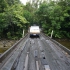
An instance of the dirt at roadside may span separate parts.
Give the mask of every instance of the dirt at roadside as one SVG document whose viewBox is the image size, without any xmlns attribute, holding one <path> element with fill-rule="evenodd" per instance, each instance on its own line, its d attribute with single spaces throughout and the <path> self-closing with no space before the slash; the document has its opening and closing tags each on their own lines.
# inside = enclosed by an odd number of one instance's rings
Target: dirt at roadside
<svg viewBox="0 0 70 70">
<path fill-rule="evenodd" d="M 6 47 L 10 47 L 18 41 L 16 40 L 1 40 L 0 43 L 0 48 L 3 47 L 3 48 Z"/>
<path fill-rule="evenodd" d="M 2 54 L 4 52 L 16 43 L 18 40 L 0 40 L 0 54 Z"/>
</svg>

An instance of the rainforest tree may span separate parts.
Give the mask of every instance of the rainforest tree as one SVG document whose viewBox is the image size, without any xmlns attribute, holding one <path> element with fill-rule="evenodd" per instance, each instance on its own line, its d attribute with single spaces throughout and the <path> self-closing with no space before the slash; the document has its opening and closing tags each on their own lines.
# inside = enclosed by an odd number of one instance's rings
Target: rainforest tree
<svg viewBox="0 0 70 70">
<path fill-rule="evenodd" d="M 25 32 L 27 32 L 29 27 L 34 24 L 39 25 L 42 29 L 45 34 L 50 36 L 53 29 L 53 37 L 62 38 L 70 38 L 70 31 L 69 33 L 70 27 L 70 0 L 58 0 L 54 1 L 50 0 L 46 1 L 48 0 L 32 0 L 32 2 L 30 1 L 27 2 L 26 5 L 23 4 L 19 1 L 21 0 L 0 0 L 0 38 L 16 39 L 22 37 L 22 32 L 24 28 Z"/>
<path fill-rule="evenodd" d="M 24 9 L 23 11 L 23 6 L 20 2 L 19 0 L 14 0 L 16 1 L 12 0 L 4 0 L 5 1 L 7 2 L 1 2 L 5 4 L 4 5 L 7 5 L 3 7 L 5 8 L 1 7 L 2 8 L 1 10 L 2 12 L 0 14 L 0 19 L 1 17 L 0 24 L 0 37 L 3 38 L 16 39 L 21 37 L 22 35 L 23 28 L 24 30 L 26 26 L 25 26 L 28 22 L 24 16 L 23 17 L 23 13 Z M 4 4 L 0 5 L 2 6 Z M 2 0 L 2 1 L 3 1 L 3 0 Z"/>
</svg>

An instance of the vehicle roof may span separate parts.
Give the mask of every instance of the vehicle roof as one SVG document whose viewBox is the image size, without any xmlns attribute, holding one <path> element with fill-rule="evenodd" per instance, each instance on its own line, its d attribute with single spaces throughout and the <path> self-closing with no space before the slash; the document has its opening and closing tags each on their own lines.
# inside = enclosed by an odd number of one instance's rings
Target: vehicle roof
<svg viewBox="0 0 70 70">
<path fill-rule="evenodd" d="M 39 28 L 39 26 L 32 26 L 29 28 Z"/>
</svg>

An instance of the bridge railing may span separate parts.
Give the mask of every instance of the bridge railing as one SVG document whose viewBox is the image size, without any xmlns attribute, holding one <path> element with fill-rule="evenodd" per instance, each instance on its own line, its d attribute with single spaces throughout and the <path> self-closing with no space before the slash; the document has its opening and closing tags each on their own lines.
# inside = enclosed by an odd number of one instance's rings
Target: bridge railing
<svg viewBox="0 0 70 70">
<path fill-rule="evenodd" d="M 56 44 L 62 49 L 70 55 L 70 50 L 58 42 L 48 36 L 47 35 L 48 39 L 50 39 L 52 41 Z M 40 33 L 44 36 L 47 36 L 43 33 Z"/>
<path fill-rule="evenodd" d="M 0 63 L 12 52 L 21 41 L 29 34 L 27 34 L 17 42 L 10 48 L 2 54 L 1 53 L 0 59 Z"/>
</svg>

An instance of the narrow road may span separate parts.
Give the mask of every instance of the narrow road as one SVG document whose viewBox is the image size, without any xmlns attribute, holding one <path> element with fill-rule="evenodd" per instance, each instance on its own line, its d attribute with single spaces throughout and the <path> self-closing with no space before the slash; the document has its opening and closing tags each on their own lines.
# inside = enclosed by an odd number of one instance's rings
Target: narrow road
<svg viewBox="0 0 70 70">
<path fill-rule="evenodd" d="M 20 46 L 19 44 L 17 48 L 15 48 L 15 49 L 12 53 L 12 54 L 9 58 L 5 63 L 4 65 L 3 63 L 3 66 L 1 61 L 0 66 L 2 66 L 0 70 L 70 70 L 70 55 L 61 48 L 49 38 L 42 35 L 41 36 L 40 38 L 29 38 L 29 37 L 26 39 L 25 39 L 24 43 L 23 40 L 21 44 L 20 42 Z"/>
</svg>

